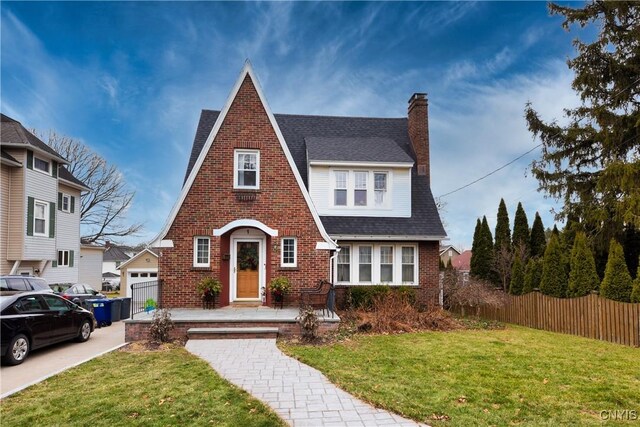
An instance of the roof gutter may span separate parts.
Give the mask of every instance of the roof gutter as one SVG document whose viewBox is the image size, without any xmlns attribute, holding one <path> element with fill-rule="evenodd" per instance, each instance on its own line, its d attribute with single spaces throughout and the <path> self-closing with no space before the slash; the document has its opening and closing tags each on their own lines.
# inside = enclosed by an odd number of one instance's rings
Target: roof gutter
<svg viewBox="0 0 640 427">
<path fill-rule="evenodd" d="M 9 149 L 14 148 L 25 148 L 44 155 L 50 157 L 54 158 L 59 163 L 67 165 L 71 163 L 59 155 L 55 155 L 47 151 L 35 146 L 30 144 L 20 143 L 7 143 L 3 145 L 3 148 Z"/>
<path fill-rule="evenodd" d="M 69 181 L 65 179 L 58 177 L 59 181 L 62 181 L 65 185 L 79 189 L 83 191 L 88 191 L 88 192 L 92 191 L 92 189 L 83 185 Z"/>
<path fill-rule="evenodd" d="M 22 163 L 15 161 L 3 157 L 1 158 L 0 159 L 0 163 L 10 166 L 18 167 L 22 167 Z"/>
<path fill-rule="evenodd" d="M 378 241 L 440 241 L 448 239 L 446 235 L 442 236 L 408 235 L 333 235 L 332 233 L 331 237 L 337 240 L 346 240 L 369 241 L 373 240 Z"/>
</svg>

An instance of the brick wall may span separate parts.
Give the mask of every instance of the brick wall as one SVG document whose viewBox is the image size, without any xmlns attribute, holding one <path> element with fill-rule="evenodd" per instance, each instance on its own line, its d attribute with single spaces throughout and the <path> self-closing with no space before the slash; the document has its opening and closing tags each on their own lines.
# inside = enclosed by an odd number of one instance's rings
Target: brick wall
<svg viewBox="0 0 640 427">
<path fill-rule="evenodd" d="M 408 114 L 408 130 L 410 139 L 417 159 L 416 166 L 419 174 L 426 175 L 429 181 L 430 175 L 430 164 L 429 141 L 428 118 L 428 102 L 425 94 L 414 94 L 409 101 Z"/>
<path fill-rule="evenodd" d="M 203 277 L 211 276 L 220 279 L 226 289 L 218 300 L 218 305 L 228 304 L 229 260 L 223 260 L 223 256 L 229 254 L 228 236 L 214 237 L 211 232 L 237 219 L 255 219 L 270 227 L 279 231 L 279 236 L 269 243 L 267 249 L 268 262 L 266 284 L 271 278 L 282 275 L 288 277 L 293 284 L 293 293 L 287 298 L 287 304 L 297 303 L 300 288 L 313 285 L 319 278 L 328 278 L 329 264 L 329 251 L 315 250 L 316 243 L 323 240 L 303 196 L 249 75 L 247 75 L 181 207 L 165 238 L 173 240 L 174 248 L 163 248 L 159 260 L 159 277 L 164 281 L 163 296 L 164 307 L 201 307 L 201 301 L 195 290 L 196 283 Z M 233 190 L 234 149 L 239 148 L 260 149 L 260 190 L 253 192 Z M 298 269 L 280 270 L 280 237 L 297 236 L 298 246 Z M 207 268 L 193 268 L 193 238 L 198 235 L 211 237 L 211 266 Z"/>
</svg>

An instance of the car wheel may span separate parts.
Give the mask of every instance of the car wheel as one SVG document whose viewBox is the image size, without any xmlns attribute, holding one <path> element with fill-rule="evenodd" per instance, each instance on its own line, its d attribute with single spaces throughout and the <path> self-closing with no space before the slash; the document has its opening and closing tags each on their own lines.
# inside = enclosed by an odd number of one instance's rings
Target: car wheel
<svg viewBox="0 0 640 427">
<path fill-rule="evenodd" d="M 84 320 L 81 325 L 76 340 L 79 342 L 84 342 L 88 340 L 91 334 L 91 325 L 89 320 Z"/>
<path fill-rule="evenodd" d="M 7 353 L 4 360 L 8 365 L 16 365 L 20 364 L 25 360 L 29 353 L 30 347 L 29 339 L 23 334 L 17 334 L 11 341 L 8 348 Z"/>
</svg>

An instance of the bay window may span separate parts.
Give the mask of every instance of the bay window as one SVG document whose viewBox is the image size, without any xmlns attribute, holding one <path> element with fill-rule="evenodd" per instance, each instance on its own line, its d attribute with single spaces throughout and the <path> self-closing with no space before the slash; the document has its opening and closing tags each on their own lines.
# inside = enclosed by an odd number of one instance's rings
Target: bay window
<svg viewBox="0 0 640 427">
<path fill-rule="evenodd" d="M 341 250 L 335 260 L 334 279 L 335 283 L 354 285 L 371 285 L 378 284 L 401 285 L 418 285 L 418 245 L 414 243 L 391 243 L 351 242 L 341 246 Z"/>
<path fill-rule="evenodd" d="M 393 283 L 393 246 L 380 246 L 380 281 L 384 283 Z"/>
</svg>

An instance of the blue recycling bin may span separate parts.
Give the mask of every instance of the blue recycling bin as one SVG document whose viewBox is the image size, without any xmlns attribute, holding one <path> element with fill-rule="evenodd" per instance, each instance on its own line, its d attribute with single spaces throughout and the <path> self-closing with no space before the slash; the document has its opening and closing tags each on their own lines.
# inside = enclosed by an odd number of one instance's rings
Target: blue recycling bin
<svg viewBox="0 0 640 427">
<path fill-rule="evenodd" d="M 111 308 L 112 300 L 106 299 L 91 299 L 86 301 L 90 306 L 96 320 L 98 327 L 109 326 L 112 324 L 111 315 Z"/>
</svg>

